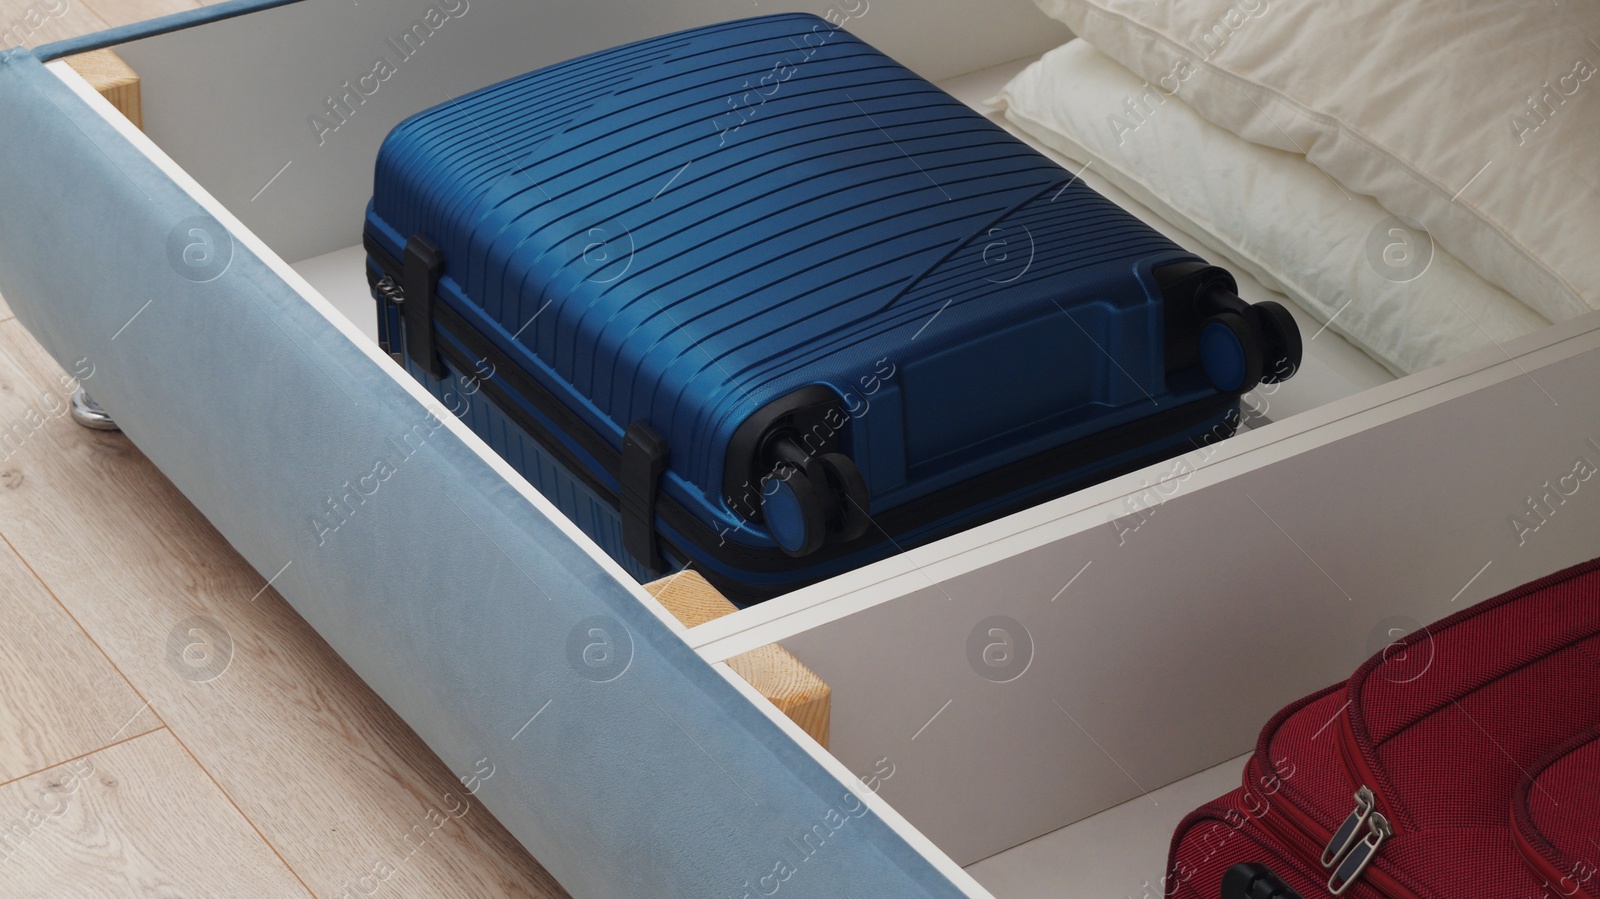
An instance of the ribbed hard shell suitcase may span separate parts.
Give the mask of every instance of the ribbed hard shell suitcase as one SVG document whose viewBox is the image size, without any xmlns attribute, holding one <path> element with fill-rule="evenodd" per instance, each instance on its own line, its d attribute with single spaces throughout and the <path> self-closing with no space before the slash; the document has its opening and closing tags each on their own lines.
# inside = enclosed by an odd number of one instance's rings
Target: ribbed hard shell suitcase
<svg viewBox="0 0 1600 899">
<path fill-rule="evenodd" d="M 1600 791 L 1600 769 L 1555 766 L 1571 806 L 1556 813 L 1541 795 L 1520 823 L 1516 808 L 1527 803 L 1529 775 L 1555 750 L 1591 760 L 1576 741 L 1600 724 L 1600 565 L 1600 559 L 1564 571 L 1479 604 L 1396 641 L 1357 670 L 1351 680 L 1294 703 L 1267 724 L 1238 789 L 1186 817 L 1174 837 L 1165 894 L 1188 899 L 1303 899 L 1341 895 L 1358 899 L 1547 899 L 1574 894 L 1559 881 L 1594 890 L 1593 854 L 1572 858 L 1554 849 L 1542 868 L 1525 846 L 1542 824 L 1570 851 L 1585 837 L 1600 840 L 1600 820 L 1593 799 Z"/>
<path fill-rule="evenodd" d="M 640 578 L 691 563 L 738 602 L 772 596 L 1232 433 L 1239 394 L 1261 380 L 1286 377 L 1299 362 L 1299 334 L 1282 306 L 1240 302 L 1230 276 L 1187 253 L 958 101 L 836 26 L 810 15 L 777 15 L 700 28 L 574 59 L 454 99 L 400 123 L 382 145 L 364 231 L 383 342 L 606 549 Z"/>
</svg>

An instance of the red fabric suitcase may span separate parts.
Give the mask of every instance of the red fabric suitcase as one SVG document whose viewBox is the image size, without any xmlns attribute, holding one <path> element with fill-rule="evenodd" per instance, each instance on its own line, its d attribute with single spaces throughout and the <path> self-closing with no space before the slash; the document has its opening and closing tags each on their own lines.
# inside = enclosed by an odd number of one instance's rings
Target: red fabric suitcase
<svg viewBox="0 0 1600 899">
<path fill-rule="evenodd" d="M 1593 729 L 1551 752 L 1525 775 L 1513 799 L 1514 840 L 1530 868 L 1545 881 L 1548 895 L 1581 899 L 1600 899 L 1600 728 Z"/>
<path fill-rule="evenodd" d="M 1393 644 L 1359 668 L 1347 683 L 1326 689 L 1284 708 L 1264 729 L 1239 789 L 1193 812 L 1178 827 L 1169 861 L 1165 894 L 1186 899 L 1304 899 L 1337 895 L 1361 899 L 1538 899 L 1571 896 L 1575 878 L 1591 899 L 1600 883 L 1591 863 L 1600 853 L 1600 770 L 1592 733 L 1600 724 L 1600 559 L 1561 572 L 1465 610 Z M 1555 788 L 1529 776 L 1537 767 Z M 1525 813 L 1512 810 L 1525 793 Z"/>
</svg>

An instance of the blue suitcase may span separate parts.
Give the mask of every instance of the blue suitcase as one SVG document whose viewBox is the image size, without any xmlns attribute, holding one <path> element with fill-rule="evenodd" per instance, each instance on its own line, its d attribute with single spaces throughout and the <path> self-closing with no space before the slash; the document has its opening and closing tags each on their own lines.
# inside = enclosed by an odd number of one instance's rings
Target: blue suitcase
<svg viewBox="0 0 1600 899">
<path fill-rule="evenodd" d="M 581 57 L 482 89 L 411 117 L 391 132 L 380 152 L 363 235 L 384 346 L 630 572 L 643 580 L 691 564 L 742 605 L 775 595 L 1232 434 L 1242 391 L 1290 375 L 1300 359 L 1300 334 L 1282 306 L 1239 301 L 1232 277 L 1180 248 L 963 104 L 835 25 L 810 15 L 774 15 L 695 29 Z"/>
</svg>

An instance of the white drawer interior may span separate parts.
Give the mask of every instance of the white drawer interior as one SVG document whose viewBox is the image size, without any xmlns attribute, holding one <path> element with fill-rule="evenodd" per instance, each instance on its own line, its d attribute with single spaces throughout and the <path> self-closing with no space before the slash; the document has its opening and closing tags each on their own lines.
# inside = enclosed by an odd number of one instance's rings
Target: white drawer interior
<svg viewBox="0 0 1600 899">
<path fill-rule="evenodd" d="M 1600 321 L 1584 320 L 1523 339 L 1508 358 L 1495 351 L 1397 382 L 1331 332 L 1297 379 L 1252 398 L 1266 416 L 1221 449 L 1156 466 L 693 629 L 688 638 L 712 662 L 773 641 L 783 643 L 834 687 L 832 756 L 871 786 L 929 840 L 1000 897 L 1047 896 L 1090 875 L 1105 886 L 1138 896 L 1158 882 L 1171 829 L 1188 809 L 1231 788 L 1259 726 L 1282 703 L 1340 677 L 1387 641 L 1468 603 L 1592 554 L 1600 527 L 1600 503 L 1560 507 L 1545 537 L 1519 545 L 1509 521 L 1580 456 L 1600 462 L 1600 404 L 1583 401 L 1581 385 L 1600 379 Z M 358 246 L 301 262 L 296 269 L 371 336 L 371 307 Z M 983 647 L 996 660 L 1027 645 L 1032 655 L 1021 676 L 1003 683 L 983 676 Z M 1249 282 L 1240 291 L 1257 300 L 1271 295 Z"/>
<path fill-rule="evenodd" d="M 1294 381 L 1256 393 L 1250 430 L 1217 447 L 1121 477 L 693 629 L 686 637 L 710 663 L 780 641 L 834 687 L 833 758 L 857 775 L 878 775 L 878 793 L 938 847 L 1002 895 L 1030 895 L 1026 883 L 1083 883 L 1075 869 L 1121 831 L 1166 827 L 1159 847 L 1184 808 L 1231 786 L 1230 761 L 1249 749 L 1261 724 L 1281 704 L 1340 677 L 1395 635 L 1483 598 L 1596 553 L 1600 499 L 1549 494 L 1580 458 L 1600 463 L 1600 313 L 1398 380 L 1330 331 L 1307 341 L 1307 363 Z M 284 56 L 263 80 L 263 55 L 229 68 L 230 46 L 171 36 L 162 45 L 190 49 L 175 59 L 132 46 L 126 54 L 145 78 L 147 120 L 156 141 L 240 216 L 261 196 L 289 143 L 254 146 L 261 107 L 193 103 L 218 91 L 184 84 L 194 71 L 215 71 L 223 88 L 241 88 L 254 77 L 263 104 L 299 124 L 337 82 L 331 70 L 306 73 Z M 267 240 L 369 337 L 374 332 L 356 215 L 344 241 L 325 222 L 348 217 L 347 191 L 324 198 L 310 188 L 292 192 L 293 212 L 262 213 L 267 233 L 297 234 L 284 217 L 299 216 L 318 241 Z M 298 157 L 319 183 L 371 183 L 371 155 L 389 125 L 449 95 L 423 86 L 465 51 L 441 41 L 437 58 L 419 63 L 327 152 Z M 1161 863 L 1142 856 L 1104 871 L 1117 895 L 1136 894 Z M 1033 53 L 1024 19 L 1004 14 L 1012 44 L 986 48 L 972 65 Z M 948 85 L 970 103 L 988 96 L 1015 64 Z M 1088 183 L 1149 219 L 1131 200 L 1087 174 Z M 1243 276 L 1240 293 L 1254 302 L 1274 295 Z M 1199 244 L 1162 222 L 1152 222 L 1184 246 Z M 1151 801 L 1161 815 L 1137 814 L 1128 801 Z M 1301 317 L 1308 338 L 1319 325 Z"/>
<path fill-rule="evenodd" d="M 1532 337 L 1498 365 L 1467 360 L 1241 435 L 1192 468 L 1167 497 L 1127 517 L 1128 489 L 1182 469 L 1169 462 L 691 630 L 690 641 L 713 661 L 775 640 L 786 646 L 834 687 L 833 754 L 859 775 L 892 768 L 879 793 L 960 864 L 970 864 L 1248 752 L 1261 725 L 1286 702 L 1338 680 L 1390 641 L 1455 610 L 1593 555 L 1600 532 L 1600 501 L 1585 500 L 1579 472 L 1600 463 L 1600 403 L 1590 387 L 1600 375 L 1600 315 Z"/>
</svg>

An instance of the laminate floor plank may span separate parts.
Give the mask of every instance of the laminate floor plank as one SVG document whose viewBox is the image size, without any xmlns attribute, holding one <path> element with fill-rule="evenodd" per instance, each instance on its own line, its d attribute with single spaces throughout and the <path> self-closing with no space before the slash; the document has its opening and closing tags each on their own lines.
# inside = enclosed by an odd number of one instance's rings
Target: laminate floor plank
<svg viewBox="0 0 1600 899">
<path fill-rule="evenodd" d="M 0 667 L 0 784 L 98 750 L 124 737 L 148 732 L 161 724 L 139 696 L 8 546 L 0 546 Z M 0 456 L 7 454 L 9 428 L 0 432 Z M 0 393 L 13 386 L 0 381 Z"/>
<path fill-rule="evenodd" d="M 192 896 L 287 897 L 308 895 L 304 886 L 198 766 L 164 727 L 0 788 L 0 894 L 18 899 L 111 899 L 115 897 Z"/>
<path fill-rule="evenodd" d="M 116 27 L 206 6 L 197 0 L 81 0 L 94 12 L 111 27 Z"/>
<path fill-rule="evenodd" d="M 34 429 L 27 411 L 43 409 L 41 390 L 59 385 L 60 370 L 22 329 L 0 297 L 0 383 L 0 422 L 29 422 L 24 450 L 0 461 L 0 529 L 76 617 L 86 641 L 93 635 L 136 687 L 171 728 L 163 738 L 177 740 L 269 846 L 318 896 L 563 897 L 566 893 L 487 812 L 469 801 L 468 812 L 434 831 L 420 848 L 409 838 L 462 793 L 456 779 L 416 736 L 249 567 L 181 495 L 119 434 L 94 433 L 40 412 Z M 197 5 L 183 0 L 0 0 L 0 46 L 34 46 Z M 41 854 L 25 869 L 0 861 L 0 896 L 118 896 L 117 887 L 95 888 L 97 872 L 112 869 L 94 853 L 46 850 L 57 845 L 39 838 L 28 851 Z M 83 724 L 100 720 L 100 707 L 77 712 L 78 723 L 40 720 L 37 736 L 0 739 L 0 766 L 23 767 L 83 742 Z M 0 704 L 33 701 L 31 690 L 7 666 L 17 664 L 13 649 L 0 644 Z M 160 837 L 161 817 L 144 813 L 121 821 L 117 839 L 130 846 Z M 248 889 L 236 882 L 181 890 L 183 895 L 280 896 L 299 892 L 281 884 Z M 177 796 L 191 773 L 175 764 L 150 769 Z M 6 790 L 35 782 L 27 776 L 0 791 L 0 826 L 7 822 Z M 108 708 L 124 698 L 110 686 L 99 702 Z M 226 666 L 220 665 L 222 634 L 230 641 Z M 129 734 L 149 724 L 141 718 L 127 728 Z M 26 871 L 27 881 L 12 881 L 13 871 Z M 210 846 L 205 833 L 190 848 Z"/>
<path fill-rule="evenodd" d="M 18 46 L 33 47 L 102 30 L 107 27 L 106 21 L 82 0 L 0 0 L 0 49 Z M 110 0 L 115 4 L 122 0 Z"/>
<path fill-rule="evenodd" d="M 389 872 L 377 883 L 396 896 L 565 896 L 557 884 L 488 812 L 466 797 L 456 777 L 221 537 L 121 433 L 84 430 L 64 415 L 42 418 L 24 446 L 0 466 L 0 535 L 4 535 L 266 839 L 318 895 L 340 896 L 379 869 Z M 59 386 L 63 373 L 16 321 L 0 323 L 0 383 L 0 422 L 23 420 L 44 390 Z M 465 802 L 469 810 L 436 829 L 415 853 L 408 837 L 437 813 Z"/>
</svg>

